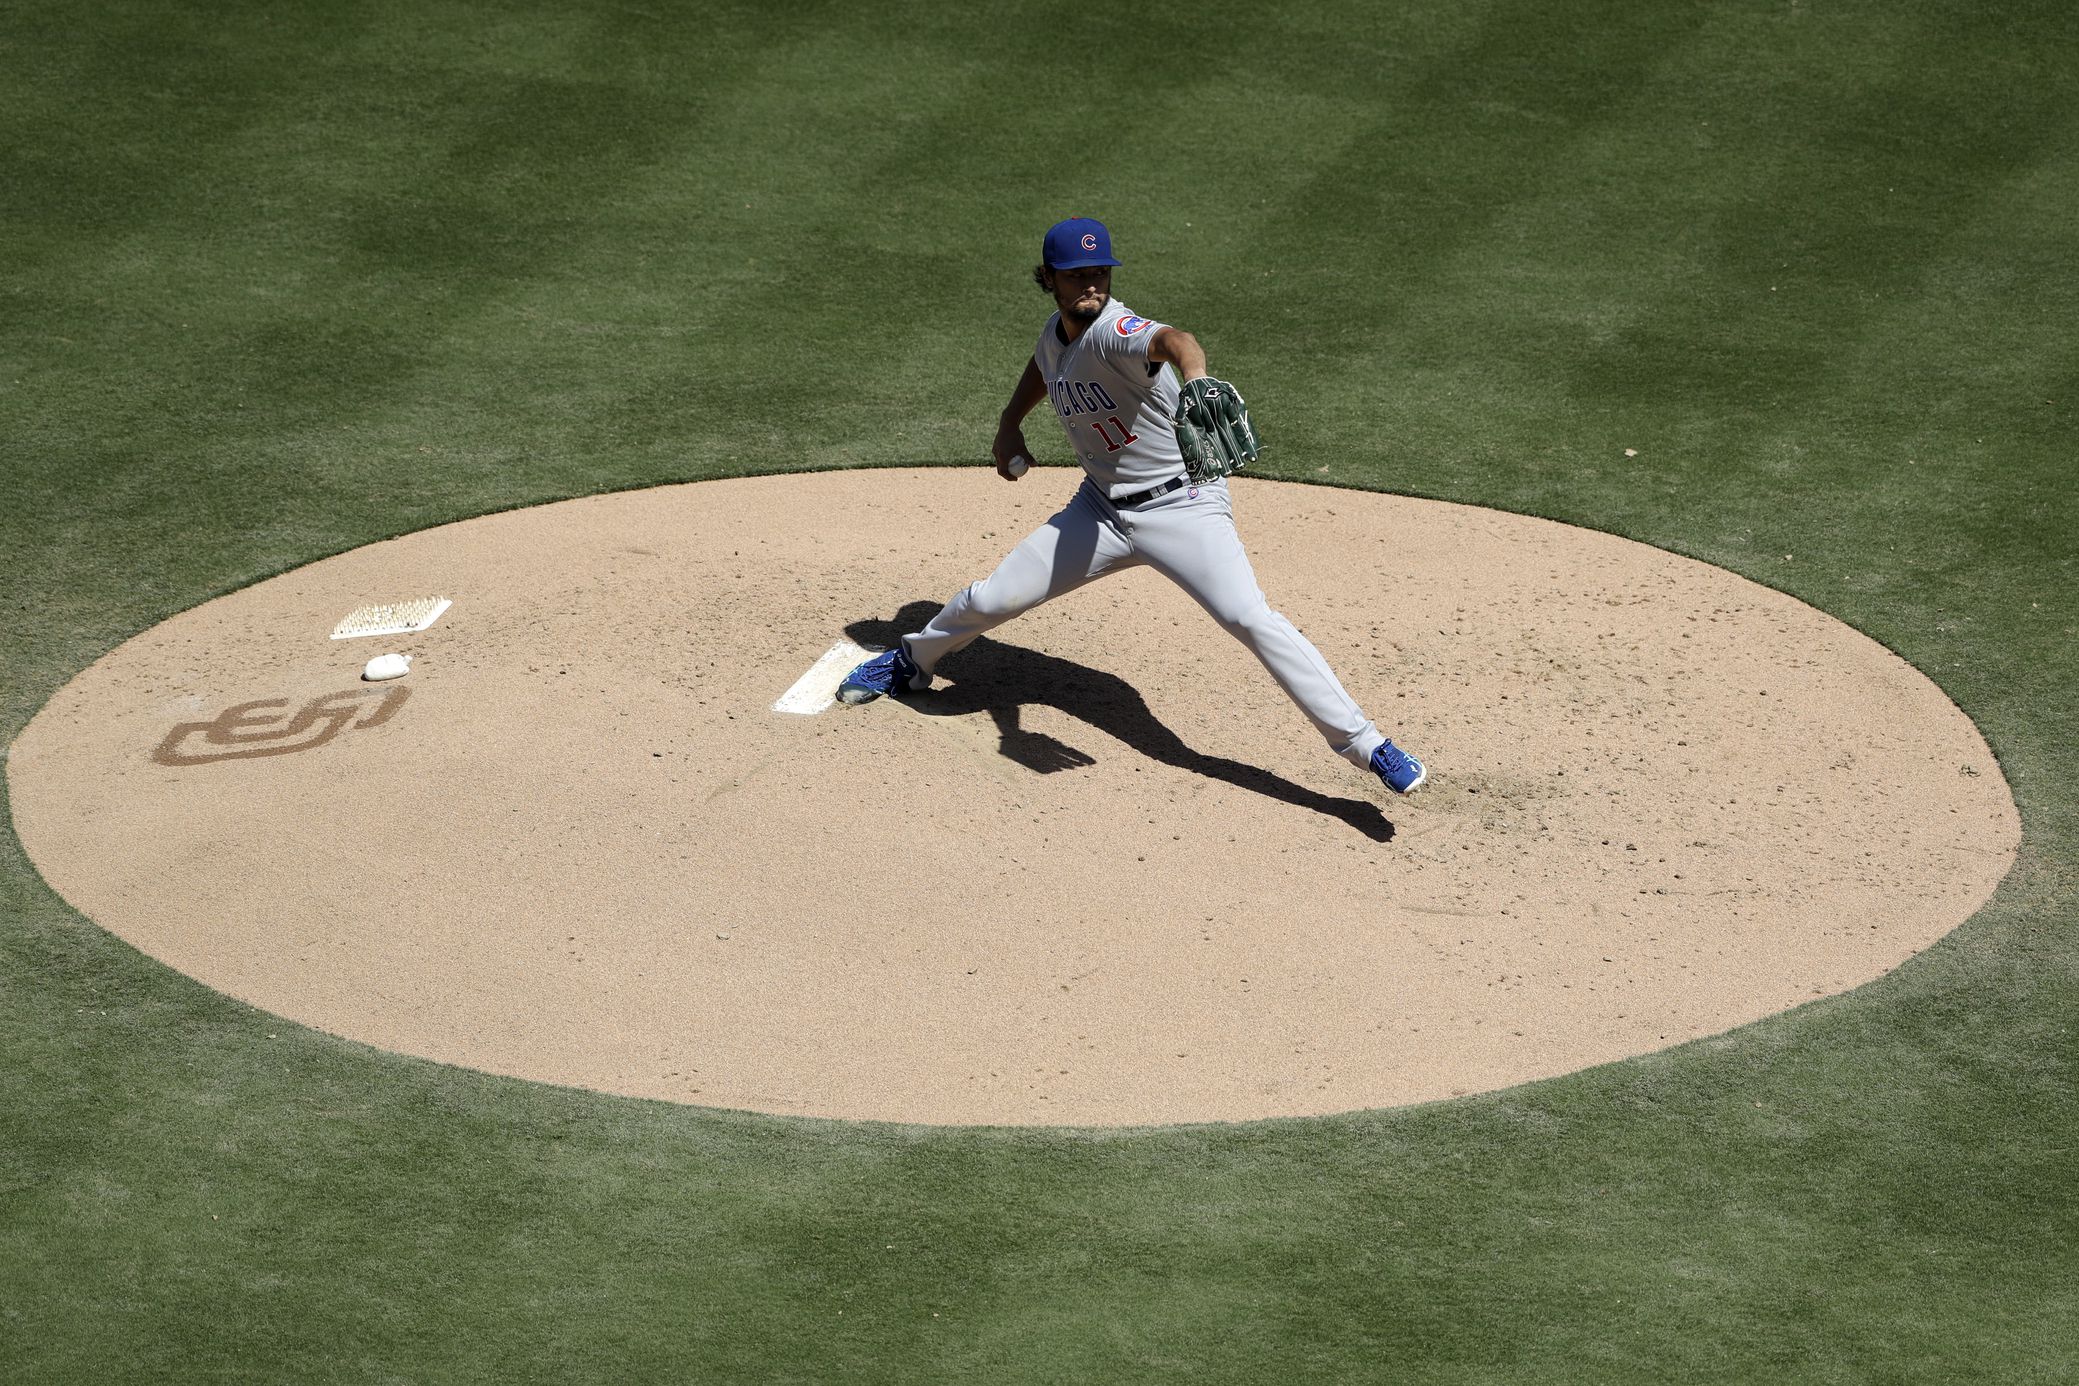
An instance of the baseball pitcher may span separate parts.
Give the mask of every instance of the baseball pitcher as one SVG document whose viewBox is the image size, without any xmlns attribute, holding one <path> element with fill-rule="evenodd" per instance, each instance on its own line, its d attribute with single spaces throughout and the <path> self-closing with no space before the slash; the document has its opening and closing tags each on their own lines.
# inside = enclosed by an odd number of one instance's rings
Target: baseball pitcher
<svg viewBox="0 0 2079 1386">
<path fill-rule="evenodd" d="M 838 693 L 846 704 L 926 690 L 939 663 L 998 625 L 1111 572 L 1146 564 L 1181 586 L 1224 628 L 1249 647 L 1337 755 L 1376 774 L 1394 793 L 1412 793 L 1428 778 L 1424 765 L 1381 734 L 1347 693 L 1319 652 L 1261 593 L 1234 522 L 1226 475 L 1258 457 L 1259 446 L 1247 406 L 1232 385 L 1209 375 L 1204 350 L 1187 331 L 1135 314 L 1110 294 L 1115 260 L 1104 224 L 1078 216 L 1048 230 L 1034 278 L 1056 305 L 1001 417 L 991 450 L 1000 476 L 1017 482 L 1030 464 L 1021 421 L 1044 401 L 1050 404 L 1086 474 L 1067 506 L 1018 544 L 989 577 L 962 590 L 923 628 L 849 673 Z"/>
</svg>

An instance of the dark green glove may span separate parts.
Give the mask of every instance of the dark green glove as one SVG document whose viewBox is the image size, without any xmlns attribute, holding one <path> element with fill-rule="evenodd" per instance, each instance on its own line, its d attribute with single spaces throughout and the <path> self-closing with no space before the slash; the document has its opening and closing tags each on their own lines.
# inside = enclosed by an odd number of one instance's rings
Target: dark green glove
<svg viewBox="0 0 2079 1386">
<path fill-rule="evenodd" d="M 1200 377 L 1184 384 L 1174 422 L 1178 441 L 1191 481 L 1204 482 L 1223 477 L 1257 458 L 1260 450 L 1244 400 L 1230 383 L 1210 377 Z"/>
</svg>

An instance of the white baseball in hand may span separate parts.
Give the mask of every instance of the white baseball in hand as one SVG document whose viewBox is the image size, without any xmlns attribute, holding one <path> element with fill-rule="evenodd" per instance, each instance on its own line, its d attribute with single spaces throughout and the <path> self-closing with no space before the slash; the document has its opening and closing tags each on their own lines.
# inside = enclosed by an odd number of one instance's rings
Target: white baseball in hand
<svg viewBox="0 0 2079 1386">
<path fill-rule="evenodd" d="M 1006 472 L 1014 479 L 1022 477 L 1029 469 L 1031 464 L 1028 459 L 1021 454 L 1013 456 L 1006 464 Z"/>
</svg>

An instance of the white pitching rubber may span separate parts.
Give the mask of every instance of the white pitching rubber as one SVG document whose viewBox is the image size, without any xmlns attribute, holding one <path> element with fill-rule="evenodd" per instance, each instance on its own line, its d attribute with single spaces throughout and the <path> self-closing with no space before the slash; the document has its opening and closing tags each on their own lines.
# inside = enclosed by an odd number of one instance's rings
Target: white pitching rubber
<svg viewBox="0 0 2079 1386">
<path fill-rule="evenodd" d="M 838 685 L 852 669 L 871 656 L 871 652 L 848 640 L 839 642 L 823 654 L 772 706 L 772 711 L 800 715 L 815 715 L 835 705 Z"/>
<path fill-rule="evenodd" d="M 413 633 L 428 628 L 452 604 L 447 598 L 431 597 L 402 602 L 364 606 L 356 609 L 338 623 L 330 636 L 334 640 L 374 635 Z"/>
</svg>

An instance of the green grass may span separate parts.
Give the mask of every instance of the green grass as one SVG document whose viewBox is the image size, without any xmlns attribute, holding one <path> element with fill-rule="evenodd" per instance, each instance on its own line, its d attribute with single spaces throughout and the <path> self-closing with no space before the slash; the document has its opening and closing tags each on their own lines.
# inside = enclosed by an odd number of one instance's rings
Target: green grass
<svg viewBox="0 0 2079 1386">
<path fill-rule="evenodd" d="M 100 653 L 202 599 L 339 550 L 466 515 L 606 489 L 756 472 L 975 460 L 1046 306 L 1024 278 L 1045 224 L 1076 211 L 1113 223 L 1128 303 L 1194 330 L 1258 411 L 1271 475 L 1496 505 L 1618 532 L 1740 571 L 1832 611 L 1925 669 L 1986 731 L 2024 811 L 2022 860 L 1990 906 L 1942 945 L 1876 984 L 1686 1048 L 1496 1095 L 1328 1120 L 1121 1133 L 934 1131 L 742 1117 L 530 1086 L 371 1051 L 255 1013 L 145 959 L 71 912 L 0 833 L 0 1377 L 20 1381 L 916 1380 L 2050 1382 L 2079 1375 L 2075 764 L 2079 502 L 2073 498 L 2079 17 L 2054 3 L 1376 3 L 1311 10 L 881 6 L 106 3 L 15 6 L 0 31 L 0 740 Z"/>
</svg>

